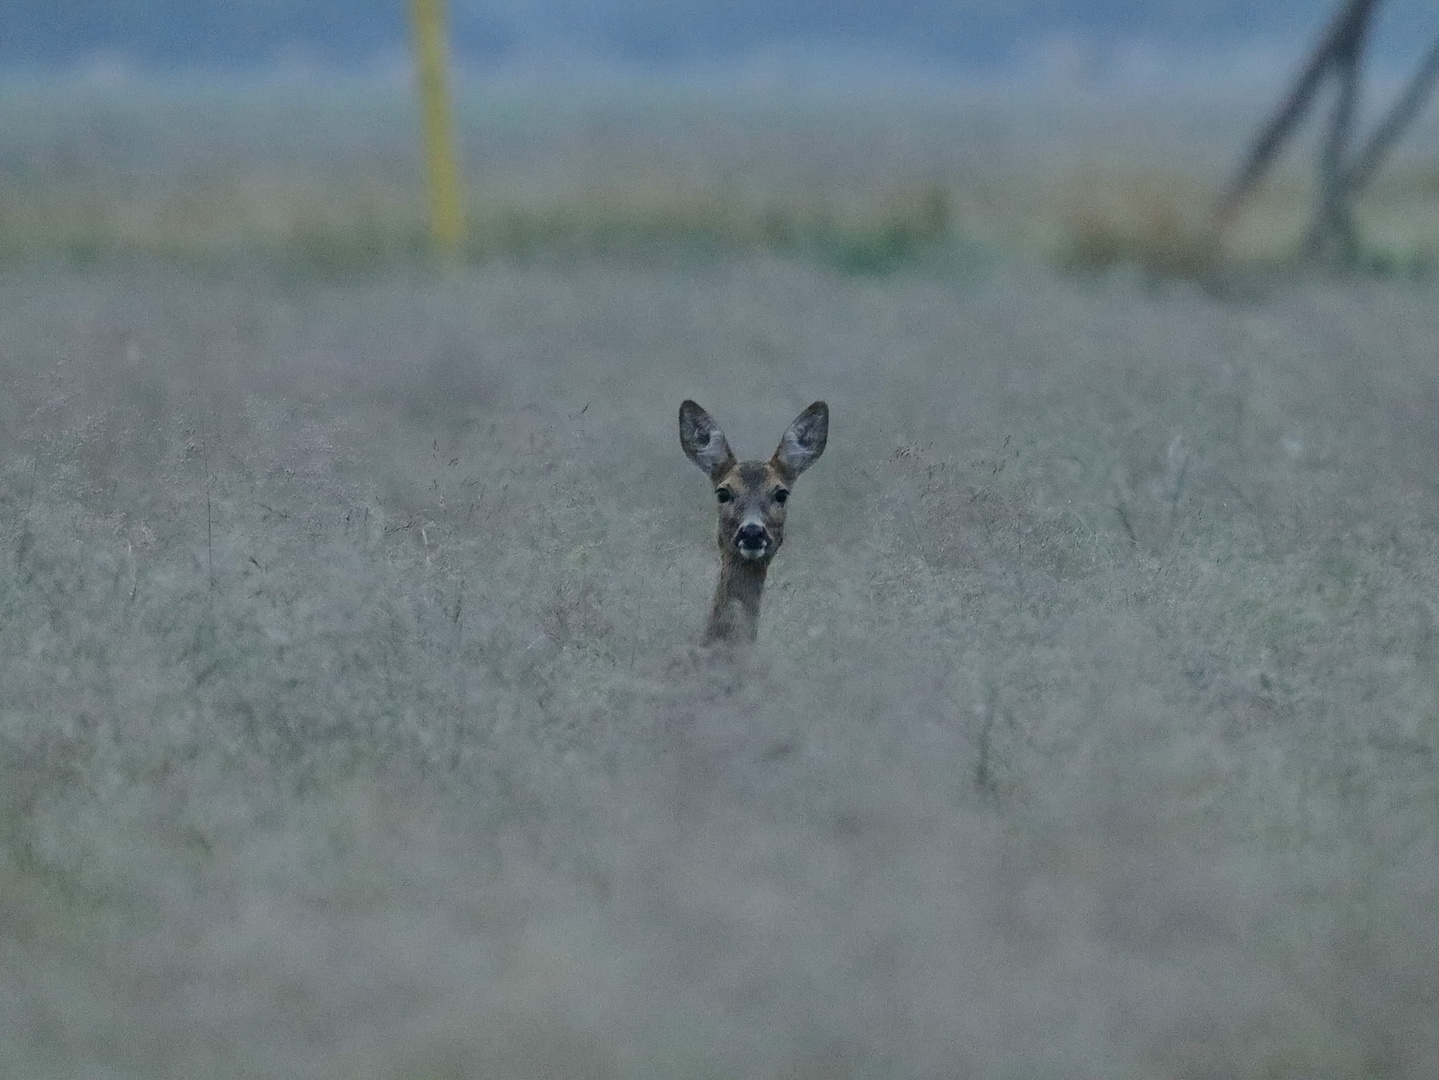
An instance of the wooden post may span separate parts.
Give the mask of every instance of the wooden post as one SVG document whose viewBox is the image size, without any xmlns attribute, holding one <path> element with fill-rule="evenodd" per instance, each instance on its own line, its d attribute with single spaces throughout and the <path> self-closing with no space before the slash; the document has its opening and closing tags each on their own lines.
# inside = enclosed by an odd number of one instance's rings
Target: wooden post
<svg viewBox="0 0 1439 1080">
<path fill-rule="evenodd" d="M 459 177 L 452 136 L 447 76 L 447 54 L 443 0 L 411 0 L 415 49 L 423 117 L 423 139 L 430 198 L 432 242 L 441 255 L 453 257 L 459 254 L 464 239 L 464 224 Z"/>
<path fill-rule="evenodd" d="M 1346 164 L 1358 97 L 1363 45 L 1369 19 L 1376 0 L 1358 0 L 1350 5 L 1332 42 L 1330 64 L 1337 80 L 1336 95 L 1319 157 L 1317 181 L 1318 191 L 1315 218 L 1305 243 L 1305 255 L 1339 266 L 1350 266 L 1358 259 L 1358 236 L 1353 217 L 1353 189 Z"/>
<path fill-rule="evenodd" d="M 1338 265 L 1352 265 L 1359 256 L 1359 238 L 1353 215 L 1353 200 L 1383 162 L 1409 124 L 1418 116 L 1439 80 L 1439 38 L 1434 41 L 1415 75 L 1360 150 L 1349 154 L 1361 77 L 1363 45 L 1378 0 L 1345 0 L 1272 121 L 1263 128 L 1250 153 L 1216 206 L 1216 220 L 1221 229 L 1234 221 L 1246 196 L 1256 187 L 1308 109 L 1326 75 L 1333 73 L 1337 81 L 1336 98 L 1319 156 L 1315 220 L 1303 246 L 1306 255 Z"/>
<path fill-rule="evenodd" d="M 1350 42 L 1363 33 L 1377 0 L 1347 0 L 1331 22 L 1320 42 L 1270 123 L 1263 128 L 1249 155 L 1222 197 L 1216 211 L 1221 223 L 1226 223 L 1236 216 L 1243 201 L 1263 177 L 1307 111 L 1325 77 L 1334 67 L 1337 58 Z"/>
</svg>

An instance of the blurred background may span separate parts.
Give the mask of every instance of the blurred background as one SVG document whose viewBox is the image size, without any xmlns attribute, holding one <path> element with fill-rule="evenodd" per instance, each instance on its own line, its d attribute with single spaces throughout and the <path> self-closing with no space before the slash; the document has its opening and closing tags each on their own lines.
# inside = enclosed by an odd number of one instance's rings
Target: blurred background
<svg viewBox="0 0 1439 1080">
<path fill-rule="evenodd" d="M 1291 149 L 1248 205 L 1242 227 L 1215 234 L 1209 215 L 1219 192 L 1322 34 L 1336 5 L 1288 0 L 1259 4 L 1118 0 L 1102 3 L 598 3 L 458 1 L 448 4 L 449 68 L 470 258 L 599 247 L 776 250 L 863 272 L 1031 255 L 1083 271 L 1125 262 L 1181 276 L 1286 263 L 1312 215 L 1311 154 Z M 225 5 L 125 0 L 58 5 L 19 0 L 0 10 L 0 252 L 90 256 L 119 251 L 206 258 L 257 254 L 332 273 L 414 256 L 424 245 L 426 208 L 407 3 L 253 0 Z M 1369 257 L 1386 268 L 1425 270 L 1438 249 L 1435 109 L 1425 109 L 1359 207 Z M 1411 75 L 1439 30 L 1439 14 L 1420 0 L 1381 3 L 1367 45 L 1359 124 L 1373 127 Z"/>
</svg>

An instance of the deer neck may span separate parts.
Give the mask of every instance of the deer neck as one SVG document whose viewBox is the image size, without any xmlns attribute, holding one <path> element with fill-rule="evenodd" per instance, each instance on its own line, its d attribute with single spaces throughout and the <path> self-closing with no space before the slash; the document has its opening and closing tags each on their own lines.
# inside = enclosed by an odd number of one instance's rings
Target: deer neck
<svg viewBox="0 0 1439 1080">
<path fill-rule="evenodd" d="M 720 641 L 744 643 L 752 643 L 756 640 L 761 599 L 768 568 L 768 560 L 746 560 L 722 551 L 720 572 L 705 636 L 705 643 Z"/>
</svg>

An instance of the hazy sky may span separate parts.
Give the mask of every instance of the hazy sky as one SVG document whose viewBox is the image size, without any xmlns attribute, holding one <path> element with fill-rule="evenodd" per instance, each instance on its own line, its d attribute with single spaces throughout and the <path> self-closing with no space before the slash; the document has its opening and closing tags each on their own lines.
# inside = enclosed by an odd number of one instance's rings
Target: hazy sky
<svg viewBox="0 0 1439 1080">
<path fill-rule="evenodd" d="M 1075 46 L 1101 59 L 1106 51 L 1143 47 L 1152 53 L 1221 58 L 1248 50 L 1293 58 L 1316 36 L 1337 0 L 730 0 L 449 0 L 456 52 L 475 64 L 581 56 L 639 66 L 732 61 L 779 51 L 886 55 L 900 62 L 987 67 L 1010 65 L 1044 50 Z M 405 46 L 407 0 L 39 0 L 6 0 L 0 7 L 0 69 L 17 72 L 81 65 L 103 58 L 145 70 L 251 69 L 303 62 L 325 69 L 363 68 L 397 56 Z M 1377 52 L 1401 65 L 1439 32 L 1439 12 L 1430 0 L 1388 0 L 1381 11 Z"/>
</svg>

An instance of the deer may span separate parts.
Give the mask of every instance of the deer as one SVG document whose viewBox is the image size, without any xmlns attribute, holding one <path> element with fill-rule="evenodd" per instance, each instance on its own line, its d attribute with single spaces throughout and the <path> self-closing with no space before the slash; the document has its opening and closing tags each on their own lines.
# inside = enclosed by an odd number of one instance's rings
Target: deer
<svg viewBox="0 0 1439 1080">
<path fill-rule="evenodd" d="M 714 489 L 718 510 L 719 576 L 703 638 L 704 645 L 746 645 L 756 642 L 761 598 L 770 564 L 783 542 L 787 505 L 793 482 L 819 458 L 826 447 L 829 414 L 826 402 L 817 400 L 802 412 L 785 431 L 771 459 L 739 461 L 714 418 L 693 400 L 684 400 L 679 409 L 680 444 L 686 455 L 709 477 Z"/>
</svg>

